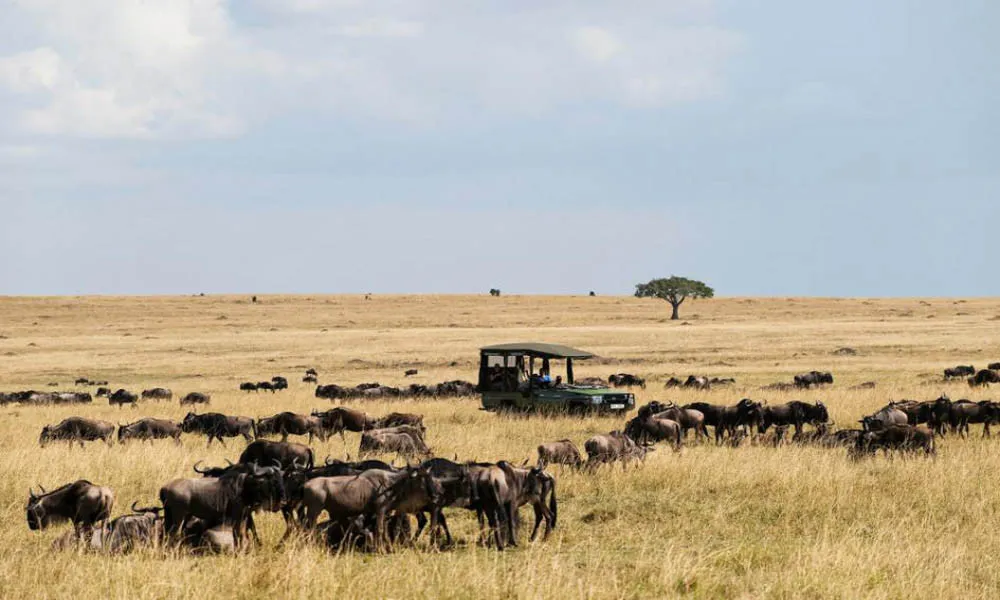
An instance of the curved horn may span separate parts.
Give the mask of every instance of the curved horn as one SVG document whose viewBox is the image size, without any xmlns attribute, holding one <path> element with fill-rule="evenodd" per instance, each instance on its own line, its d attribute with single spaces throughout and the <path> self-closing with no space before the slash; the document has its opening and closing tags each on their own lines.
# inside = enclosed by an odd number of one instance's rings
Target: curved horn
<svg viewBox="0 0 1000 600">
<path fill-rule="evenodd" d="M 233 464 L 227 457 L 225 460 L 227 462 L 227 466 L 231 467 L 234 466 L 234 462 Z"/>
<path fill-rule="evenodd" d="M 198 466 L 204 461 L 200 460 L 193 465 L 193 470 L 197 473 L 201 474 L 205 474 L 207 471 L 200 470 L 199 471 Z"/>
<path fill-rule="evenodd" d="M 327 455 L 324 460 L 324 464 L 328 466 L 332 464 L 333 464 L 332 461 L 331 457 L 328 455 Z"/>
<path fill-rule="evenodd" d="M 45 489 L 41 484 L 37 484 L 43 495 L 48 493 Z"/>
<path fill-rule="evenodd" d="M 29 489 L 29 497 L 30 499 L 34 499 L 38 496 L 34 493 L 32 488 L 30 486 Z"/>
</svg>

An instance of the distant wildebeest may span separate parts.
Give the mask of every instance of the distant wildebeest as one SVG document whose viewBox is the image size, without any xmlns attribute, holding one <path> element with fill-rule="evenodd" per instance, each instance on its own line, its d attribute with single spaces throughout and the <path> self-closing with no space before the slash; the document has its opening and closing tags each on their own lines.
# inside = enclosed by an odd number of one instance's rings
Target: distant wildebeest
<svg viewBox="0 0 1000 600">
<path fill-rule="evenodd" d="M 254 391 L 254 392 L 258 391 L 258 384 L 253 382 L 241 382 L 238 388 L 242 391 L 248 391 L 246 392 Z"/>
<path fill-rule="evenodd" d="M 608 376 L 608 383 L 614 387 L 632 387 L 637 386 L 643 389 L 645 389 L 646 384 L 645 379 L 629 373 L 616 373 Z"/>
<path fill-rule="evenodd" d="M 990 363 L 987 368 L 990 370 L 996 370 L 1000 371 L 1000 362 L 993 362 L 995 363 Z"/>
<path fill-rule="evenodd" d="M 137 408 L 138 396 L 134 393 L 123 389 L 119 389 L 108 397 L 109 401 L 109 405 L 118 405 L 120 409 L 124 404 L 130 404 L 133 408 Z"/>
<path fill-rule="evenodd" d="M 865 432 L 859 435 L 850 455 L 860 457 L 864 455 L 874 455 L 880 448 L 887 455 L 892 451 L 898 451 L 902 453 L 922 451 L 925 455 L 935 455 L 934 433 L 924 426 L 899 425 L 892 425 L 883 429 Z"/>
<path fill-rule="evenodd" d="M 111 392 L 110 388 L 104 387 L 99 387 L 94 395 L 97 397 L 106 397 L 110 396 Z"/>
<path fill-rule="evenodd" d="M 282 471 L 276 467 L 259 467 L 251 464 L 247 469 L 232 471 L 219 478 L 177 479 L 167 483 L 160 490 L 159 497 L 164 509 L 164 535 L 175 534 L 183 530 L 186 522 L 193 516 L 213 525 L 225 524 L 233 528 L 234 542 L 237 548 L 242 545 L 244 529 L 248 525 L 256 540 L 256 533 L 251 514 L 261 508 L 271 511 L 278 511 L 285 495 Z"/>
<path fill-rule="evenodd" d="M 256 440 L 248 445 L 241 454 L 238 463 L 245 464 L 255 463 L 264 466 L 278 465 L 285 471 L 296 469 L 312 469 L 314 465 L 314 453 L 310 447 L 302 444 L 287 442 L 277 442 L 265 440 Z"/>
<path fill-rule="evenodd" d="M 828 372 L 812 371 L 794 376 L 794 383 L 796 387 L 803 388 L 809 388 L 815 386 L 826 384 L 832 384 L 834 380 L 832 374 Z"/>
<path fill-rule="evenodd" d="M 322 419 L 315 416 L 302 415 L 287 411 L 256 421 L 256 436 L 261 437 L 269 435 L 282 435 L 282 441 L 287 441 L 288 435 L 309 435 L 309 443 L 312 443 L 313 437 L 317 437 L 322 441 L 326 441 L 329 434 L 326 428 L 324 428 Z"/>
<path fill-rule="evenodd" d="M 371 429 L 373 422 L 365 412 L 350 408 L 344 407 L 337 407 L 327 411 L 312 411 L 312 415 L 321 419 L 324 429 L 333 434 L 339 433 L 343 439 L 344 431 L 361 432 L 367 429 Z"/>
<path fill-rule="evenodd" d="M 989 369 L 984 369 L 979 371 L 972 377 L 967 380 L 970 387 L 987 387 L 992 383 L 1000 383 L 1000 373 Z"/>
<path fill-rule="evenodd" d="M 489 290 L 489 294 L 494 297 L 499 297 L 501 294 L 501 290 L 496 288 L 492 288 Z"/>
<path fill-rule="evenodd" d="M 211 395 L 199 392 L 190 392 L 180 399 L 180 405 L 184 405 L 203 404 L 208 405 L 211 401 Z"/>
<path fill-rule="evenodd" d="M 303 495 L 303 505 L 305 509 L 305 526 L 313 528 L 321 514 L 326 511 L 334 522 L 373 513 L 376 519 L 375 544 L 379 549 L 388 541 L 386 520 L 391 511 L 403 514 L 420 512 L 438 504 L 443 493 L 441 485 L 426 468 L 416 467 L 394 472 L 373 469 L 354 476 L 324 477 L 313 479 L 305 484 Z M 436 523 L 432 523 L 432 530 Z"/>
<path fill-rule="evenodd" d="M 598 465 L 619 461 L 623 463 L 623 468 L 627 466 L 630 461 L 643 462 L 647 453 L 656 449 L 638 444 L 631 438 L 621 431 L 614 431 L 607 434 L 601 434 L 593 436 L 586 441 L 584 446 L 588 456 L 586 466 L 592 470 Z"/>
<path fill-rule="evenodd" d="M 543 469 L 550 464 L 562 464 L 580 468 L 583 464 L 583 460 L 580 452 L 573 442 L 567 438 L 559 441 L 540 444 L 537 449 L 538 455 L 538 466 Z"/>
<path fill-rule="evenodd" d="M 308 368 L 305 372 L 306 375 L 318 376 L 318 373 L 315 368 Z"/>
<path fill-rule="evenodd" d="M 424 458 L 432 456 L 432 452 L 420 436 L 399 432 L 384 432 L 380 430 L 371 430 L 362 433 L 358 455 L 363 456 L 375 453 L 394 453 L 401 457 L 408 458 Z"/>
<path fill-rule="evenodd" d="M 83 377 L 84 378 L 78 378 L 74 381 L 75 385 L 90 385 L 91 381 L 87 378 Z"/>
<path fill-rule="evenodd" d="M 393 412 L 368 423 L 366 429 L 381 429 L 400 426 L 401 425 L 409 425 L 420 429 L 423 433 L 426 429 L 423 424 L 423 415 L 418 414 Z"/>
<path fill-rule="evenodd" d="M 141 394 L 142 399 L 165 400 L 171 400 L 173 396 L 172 391 L 166 388 L 158 387 L 155 388 L 143 390 Z"/>
<path fill-rule="evenodd" d="M 243 436 L 247 442 L 253 441 L 255 434 L 255 423 L 252 418 L 240 416 L 228 416 L 218 413 L 208 413 L 198 414 L 189 412 L 181 423 L 181 429 L 186 433 L 200 433 L 208 437 L 208 445 L 210 446 L 213 439 L 217 439 L 225 447 L 223 437 L 232 437 Z"/>
<path fill-rule="evenodd" d="M 91 396 L 88 392 L 54 392 L 51 397 L 54 404 L 64 404 L 85 403 L 89 403 L 93 400 Z"/>
<path fill-rule="evenodd" d="M 960 365 L 958 366 L 944 369 L 944 379 L 949 380 L 955 378 L 973 376 L 976 372 L 974 366 L 970 365 L 966 366 Z"/>
<path fill-rule="evenodd" d="M 280 390 L 288 388 L 288 383 L 287 378 L 280 376 L 274 376 L 271 381 L 274 388 L 274 390 Z"/>
<path fill-rule="evenodd" d="M 418 375 L 418 369 L 407 369 L 404 373 L 404 377 L 407 377 L 414 376 Z"/>
<path fill-rule="evenodd" d="M 39 443 L 43 448 L 49 441 L 66 441 L 70 443 L 77 442 L 83 447 L 85 441 L 91 441 L 102 440 L 111 447 L 116 426 L 110 422 L 81 417 L 70 417 L 57 424 L 44 426 L 39 437 Z"/>
<path fill-rule="evenodd" d="M 302 382 L 307 383 L 316 383 L 319 381 L 318 380 L 317 376 L 308 374 L 302 378 Z"/>
<path fill-rule="evenodd" d="M 41 495 L 37 495 L 29 488 L 29 499 L 26 507 L 27 523 L 32 531 L 44 529 L 50 525 L 65 521 L 71 521 L 78 538 L 89 539 L 94 526 L 109 519 L 114 503 L 114 494 L 110 488 L 95 485 L 84 479 L 64 485 L 50 492 L 43 490 Z"/>
<path fill-rule="evenodd" d="M 790 425 L 794 426 L 796 434 L 801 433 L 803 424 L 829 423 L 828 411 L 822 402 L 811 404 L 800 401 L 792 401 L 787 403 L 773 406 L 761 406 L 761 422 L 758 428 L 760 433 L 764 433 L 772 425 Z"/>
<path fill-rule="evenodd" d="M 264 390 L 271 391 L 273 394 L 276 390 L 275 385 L 270 381 L 261 381 L 256 384 L 257 390 Z"/>
<path fill-rule="evenodd" d="M 122 443 L 131 439 L 152 441 L 156 439 L 173 439 L 176 445 L 181 445 L 181 428 L 177 423 L 168 420 L 146 417 L 132 423 L 118 426 L 118 442 Z"/>
</svg>

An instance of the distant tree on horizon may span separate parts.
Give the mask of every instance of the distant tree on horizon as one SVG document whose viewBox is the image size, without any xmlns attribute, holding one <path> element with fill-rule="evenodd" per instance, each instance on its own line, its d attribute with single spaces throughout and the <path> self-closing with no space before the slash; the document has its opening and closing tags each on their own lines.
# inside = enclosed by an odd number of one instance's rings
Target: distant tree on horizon
<svg viewBox="0 0 1000 600">
<path fill-rule="evenodd" d="M 646 283 L 636 284 L 635 296 L 641 298 L 649 297 L 662 299 L 668 302 L 672 308 L 671 320 L 679 320 L 679 306 L 688 298 L 714 298 L 714 290 L 703 282 L 683 277 L 673 276 L 667 278 L 654 279 Z"/>
</svg>

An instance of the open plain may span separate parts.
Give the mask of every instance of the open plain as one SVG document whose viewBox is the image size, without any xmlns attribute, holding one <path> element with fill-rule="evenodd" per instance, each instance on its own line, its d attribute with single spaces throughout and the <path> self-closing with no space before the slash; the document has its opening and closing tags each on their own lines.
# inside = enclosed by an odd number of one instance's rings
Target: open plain
<svg viewBox="0 0 1000 600">
<path fill-rule="evenodd" d="M 475 518 L 461 509 L 449 511 L 460 543 L 455 549 L 432 551 L 425 541 L 390 554 L 329 554 L 315 545 L 275 546 L 285 526 L 276 513 L 256 517 L 265 544 L 242 555 L 200 557 L 158 550 L 117 557 L 50 551 L 50 544 L 68 525 L 41 532 L 28 531 L 24 511 L 29 486 L 53 487 L 82 477 L 115 489 L 117 516 L 131 504 L 154 505 L 160 484 L 190 473 L 195 460 L 219 464 L 240 454 L 242 439 L 206 448 L 204 438 L 185 435 L 181 447 L 169 443 L 38 447 L 40 427 L 74 414 L 124 422 L 142 416 L 184 417 L 177 396 L 194 390 L 212 394 L 212 411 L 256 417 L 331 406 L 300 379 L 309 366 L 318 370 L 320 383 L 356 384 L 367 380 L 393 385 L 476 378 L 480 345 L 529 340 L 562 343 L 596 352 L 600 358 L 577 365 L 577 377 L 627 371 L 646 376 L 647 389 L 636 389 L 637 403 L 658 399 L 732 404 L 744 397 L 771 402 L 824 400 L 837 427 L 847 427 L 892 399 L 992 398 L 992 390 L 941 381 L 944 367 L 1000 361 L 1000 301 L 992 299 L 892 299 L 725 298 L 684 303 L 680 321 L 670 322 L 666 302 L 627 297 L 262 296 L 256 305 L 243 296 L 100 298 L 0 298 L 0 390 L 72 390 L 77 376 L 109 381 L 112 388 L 170 387 L 174 402 L 141 402 L 138 409 L 112 408 L 100 397 L 92 405 L 0 407 L 0 597 L 11 598 L 67 597 L 94 598 L 403 598 L 860 597 L 889 598 L 996 597 L 1000 592 L 1000 439 L 982 439 L 977 425 L 968 439 L 939 439 L 937 458 L 850 461 L 843 450 L 793 446 L 724 448 L 690 442 L 677 454 L 662 444 L 639 469 L 603 468 L 592 474 L 556 468 L 559 526 L 549 539 L 502 553 L 475 545 Z M 428 442 L 437 456 L 534 462 L 537 443 L 569 437 L 577 442 L 622 426 L 622 417 L 507 418 L 480 411 L 477 397 L 445 400 L 350 401 L 375 415 L 395 410 L 425 414 Z M 814 368 L 834 372 L 832 387 L 794 392 L 765 391 L 760 387 Z M 703 392 L 662 389 L 667 376 L 690 374 L 737 378 L 736 386 Z M 358 433 L 313 443 L 318 459 L 357 451 Z M 275 394 L 239 392 L 238 382 L 268 379 L 274 374 L 289 377 L 290 389 Z M 871 380 L 875 389 L 850 389 Z M 420 375 L 403 379 L 411 367 Z"/>
</svg>

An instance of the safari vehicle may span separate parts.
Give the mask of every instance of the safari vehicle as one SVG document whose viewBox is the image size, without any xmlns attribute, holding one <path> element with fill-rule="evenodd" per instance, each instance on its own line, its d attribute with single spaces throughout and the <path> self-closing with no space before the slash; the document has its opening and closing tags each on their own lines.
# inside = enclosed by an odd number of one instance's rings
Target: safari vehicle
<svg viewBox="0 0 1000 600">
<path fill-rule="evenodd" d="M 494 345 L 481 348 L 479 380 L 483 408 L 490 411 L 585 412 L 625 412 L 635 407 L 634 394 L 598 386 L 574 384 L 574 360 L 584 360 L 594 357 L 591 353 L 562 345 L 532 342 Z M 550 368 L 553 361 L 565 361 L 565 378 L 561 375 L 552 377 Z"/>
</svg>

